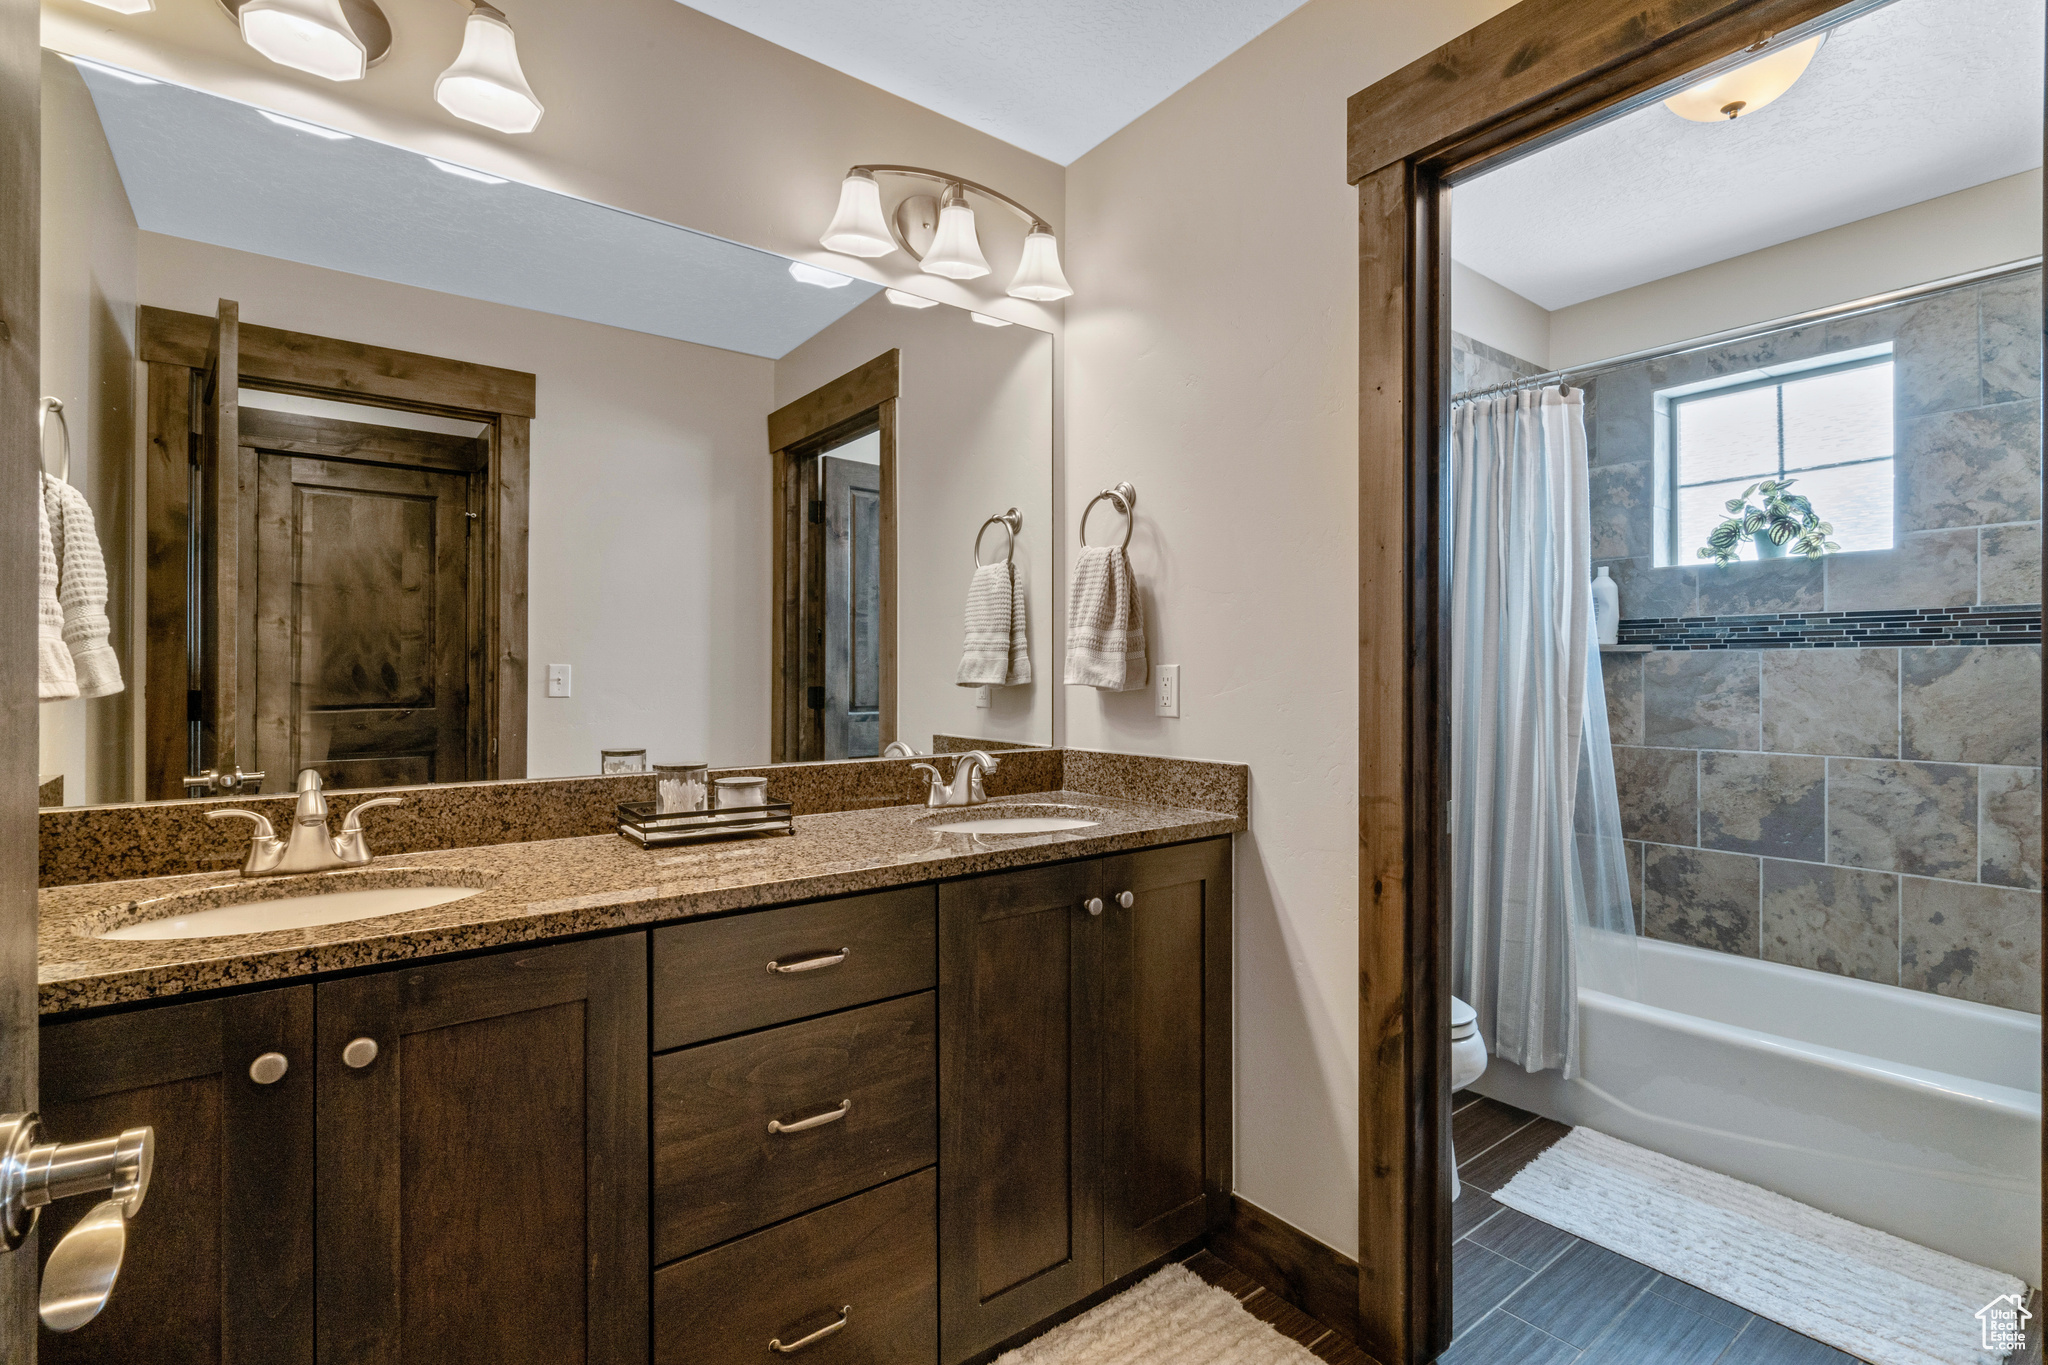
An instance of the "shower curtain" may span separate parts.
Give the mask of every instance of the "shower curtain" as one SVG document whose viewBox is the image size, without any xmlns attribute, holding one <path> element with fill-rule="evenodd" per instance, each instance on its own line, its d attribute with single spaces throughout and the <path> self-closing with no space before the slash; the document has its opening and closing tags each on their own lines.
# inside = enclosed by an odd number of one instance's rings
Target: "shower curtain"
<svg viewBox="0 0 2048 1365">
<path fill-rule="evenodd" d="M 1576 1076 L 1578 1056 L 1577 990 L 1581 984 L 1633 997 L 1634 918 L 1623 849 L 1591 596 L 1590 516 L 1583 392 L 1545 388 L 1467 402 L 1454 410 L 1451 470 L 1453 991 L 1474 1007 L 1493 1055 L 1533 1071 L 1557 1068 Z"/>
</svg>

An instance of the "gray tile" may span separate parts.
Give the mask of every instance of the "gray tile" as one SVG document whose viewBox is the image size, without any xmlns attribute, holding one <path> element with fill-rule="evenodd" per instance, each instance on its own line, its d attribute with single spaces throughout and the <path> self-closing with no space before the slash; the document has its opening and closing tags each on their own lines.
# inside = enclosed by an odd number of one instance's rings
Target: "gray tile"
<svg viewBox="0 0 2048 1365">
<path fill-rule="evenodd" d="M 1976 869 L 1977 768 L 1968 766 L 1885 760 L 1829 759 L 1828 861 L 1842 865 L 1932 876 L 1975 878 Z"/>
<path fill-rule="evenodd" d="M 1772 561 L 1739 561 L 1723 566 L 1707 563 L 1698 568 L 1698 614 L 1705 616 L 1749 615 L 1823 610 L 1825 595 L 1825 571 L 1823 561 L 1795 555 Z M 1693 547 L 1686 547 L 1683 553 L 1690 555 Z"/>
<path fill-rule="evenodd" d="M 2037 766 L 2040 762 L 2041 649 L 2037 646 L 1935 646 L 1904 648 L 1901 652 L 1901 756 L 1946 762 Z"/>
<path fill-rule="evenodd" d="M 2036 402 L 2017 402 L 1963 411 L 1945 412 L 1904 422 L 1898 431 L 1895 487 L 1900 531 L 1908 531 L 2028 521 L 2040 518 L 2039 408 Z"/>
<path fill-rule="evenodd" d="M 1639 654 L 1601 653 L 1600 662 L 1605 693 L 1610 742 L 1616 745 L 1640 745 L 1642 741 L 1642 686 L 1643 656 Z"/>
<path fill-rule="evenodd" d="M 1626 864 L 1632 902 L 1638 933 L 1642 933 L 1643 883 L 1643 859 L 1644 844 L 1636 841 L 1629 841 L 1624 844 Z"/>
<path fill-rule="evenodd" d="M 1653 746 L 1738 750 L 1759 748 L 1759 678 L 1758 651 L 1660 651 L 1644 656 L 1644 741 Z"/>
<path fill-rule="evenodd" d="M 2042 837 L 2041 768 L 1987 766 L 1979 769 L 1979 793 L 1980 799 L 1978 880 L 1984 883 L 2026 889 L 2041 889 Z"/>
<path fill-rule="evenodd" d="M 1686 845 L 1697 843 L 1696 751 L 1689 749 L 1656 749 L 1616 746 L 1613 754 L 1623 830 L 1627 839 Z"/>
<path fill-rule="evenodd" d="M 1827 555 L 1822 561 L 1826 574 L 1826 606 L 1829 611 L 1864 611 L 1906 607 L 1936 607 L 1970 605 L 1978 600 L 1977 530 L 1967 527 L 1905 534 L 1893 549 Z"/>
<path fill-rule="evenodd" d="M 1652 844 L 1646 848 L 1644 864 L 1644 933 L 1649 937 L 1750 957 L 1758 956 L 1759 910 L 1759 860 L 1753 856 Z"/>
<path fill-rule="evenodd" d="M 1908 877 L 1902 887 L 1902 985 L 1957 998 L 2038 1014 L 2041 1003 L 2041 893 Z"/>
<path fill-rule="evenodd" d="M 1658 1294 L 1646 1293 L 1633 1302 L 1581 1358 L 1581 1365 L 1712 1365 L 1736 1336 L 1740 1326 L 1717 1321 Z"/>
<path fill-rule="evenodd" d="M 1472 1326 L 1530 1279 L 1533 1273 L 1529 1268 L 1476 1244 L 1469 1237 L 1453 1245 L 1453 1335 L 1457 1335 Z"/>
<path fill-rule="evenodd" d="M 1768 751 L 1866 757 L 1895 757 L 1898 753 L 1898 650 L 1885 648 L 1801 649 L 1763 652 L 1761 662 L 1762 744 Z"/>
<path fill-rule="evenodd" d="M 1470 1234 L 1470 1240 L 1533 1271 L 1540 1271 L 1579 1240 L 1565 1231 L 1514 1210 L 1504 1208 L 1501 1213 Z"/>
<path fill-rule="evenodd" d="M 1591 553 L 1594 560 L 1646 557 L 1652 553 L 1653 536 L 1651 472 L 1652 464 L 1649 460 L 1623 464 L 1604 464 L 1590 470 L 1589 495 L 1592 523 Z"/>
<path fill-rule="evenodd" d="M 1898 878 L 1890 873 L 1767 859 L 1762 864 L 1761 938 L 1763 959 L 1890 985 L 1899 984 Z"/>
<path fill-rule="evenodd" d="M 1707 751 L 1700 755 L 1700 846 L 1719 850 L 1816 861 L 1825 857 L 1825 759 L 1816 757 Z"/>
<path fill-rule="evenodd" d="M 1828 324 L 1830 350 L 1851 349 L 1889 340 L 1894 346 L 1895 409 L 1901 418 L 1980 404 L 1977 298 L 1975 289 L 1961 289 L 1915 302 Z"/>
<path fill-rule="evenodd" d="M 1734 1328 L 1739 1328 L 1749 1320 L 1750 1313 L 1734 1304 L 1668 1275 L 1660 1274 L 1650 1287 L 1653 1292 L 1695 1312 Z"/>
<path fill-rule="evenodd" d="M 1605 564 L 1616 584 L 1620 616 L 1623 620 L 1683 617 L 1697 614 L 1697 570 L 1686 566 L 1655 567 L 1651 558 L 1600 560 L 1595 567 Z"/>
<path fill-rule="evenodd" d="M 1505 1304 L 1506 1310 L 1520 1319 L 1576 1346 L 1587 1347 L 1622 1313 L 1655 1276 L 1654 1270 L 1582 1240 L 1518 1291 Z"/>
<path fill-rule="evenodd" d="M 1980 603 L 1987 605 L 2036 604 L 2042 601 L 2042 548 L 2041 523 L 2034 522 L 2021 525 L 1983 528 L 1980 534 Z"/>
<path fill-rule="evenodd" d="M 1460 1196 L 1452 1205 L 1453 1221 L 1452 1233 L 1454 1241 L 1464 1237 L 1504 1211 L 1504 1207 L 1493 1200 L 1489 1193 L 1467 1183 L 1461 1187 Z"/>
<path fill-rule="evenodd" d="M 1528 1365 L 1570 1365 L 1580 1357 L 1580 1348 L 1548 1334 L 1505 1312 L 1494 1312 L 1460 1337 L 1436 1360 L 1435 1365 Z"/>
<path fill-rule="evenodd" d="M 1983 402 L 1996 403 L 2040 396 L 2043 321 L 2041 273 L 2037 268 L 2021 276 L 1984 285 L 1979 291 Z"/>
<path fill-rule="evenodd" d="M 1588 448 L 1590 464 L 1599 465 L 1648 461 L 1654 457 L 1655 387 L 1645 366 L 1635 365 L 1608 372 L 1588 382 L 1589 398 Z"/>
<path fill-rule="evenodd" d="M 1860 1365 L 1857 1358 L 1811 1338 L 1806 1337 L 1769 1320 L 1752 1316 L 1721 1359 L 1721 1365 Z"/>
<path fill-rule="evenodd" d="M 1711 379 L 1744 376 L 1765 366 L 1810 359 L 1840 347 L 1833 345 L 1825 327 L 1817 324 L 1740 338 L 1722 345 L 1646 362 L 1654 387 L 1664 388 Z"/>
</svg>

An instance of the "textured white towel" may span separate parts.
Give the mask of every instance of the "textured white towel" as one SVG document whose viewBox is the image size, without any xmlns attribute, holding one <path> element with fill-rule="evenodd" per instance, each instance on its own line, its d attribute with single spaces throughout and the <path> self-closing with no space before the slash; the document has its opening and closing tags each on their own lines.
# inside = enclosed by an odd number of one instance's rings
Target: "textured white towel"
<svg viewBox="0 0 2048 1365">
<path fill-rule="evenodd" d="M 68 700 L 79 696 L 76 675 L 70 652 L 63 640 L 63 610 L 58 596 L 59 584 L 58 561 L 52 536 L 52 523 L 45 500 L 39 496 L 37 503 L 39 566 L 37 590 L 38 624 L 38 695 L 40 701 Z"/>
<path fill-rule="evenodd" d="M 1064 683 L 1123 692 L 1143 688 L 1147 679 L 1147 658 L 1141 606 L 1127 556 L 1119 546 L 1084 546 L 1077 557 L 1070 591 Z"/>
<path fill-rule="evenodd" d="M 956 680 L 959 686 L 1020 685 L 1031 682 L 1023 584 L 1008 560 L 977 567 L 970 583 L 965 614 L 965 642 Z"/>
<path fill-rule="evenodd" d="M 73 662 L 78 697 L 93 698 L 121 692 L 124 686 L 118 659 L 110 644 L 111 627 L 106 610 L 108 592 L 106 572 L 93 515 L 84 494 L 66 482 L 44 476 L 45 506 L 53 537 L 53 549 L 58 565 L 58 598 L 62 611 L 62 637 Z"/>
</svg>

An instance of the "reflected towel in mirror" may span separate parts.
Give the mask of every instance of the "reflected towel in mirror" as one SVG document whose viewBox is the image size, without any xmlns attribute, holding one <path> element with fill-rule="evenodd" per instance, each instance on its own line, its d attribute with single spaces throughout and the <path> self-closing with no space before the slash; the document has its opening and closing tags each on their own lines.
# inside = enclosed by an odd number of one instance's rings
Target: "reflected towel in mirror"
<svg viewBox="0 0 2048 1365">
<path fill-rule="evenodd" d="M 120 666 L 110 643 L 111 628 L 107 612 L 108 586 L 104 560 L 90 506 L 82 492 L 64 480 L 44 475 L 44 502 L 57 569 L 57 597 L 62 617 L 62 641 L 70 656 L 78 697 L 93 698 L 122 692 L 124 686 Z"/>
<path fill-rule="evenodd" d="M 37 595 L 38 617 L 38 697 L 40 701 L 68 700 L 78 696 L 78 688 L 72 659 L 63 639 L 63 611 L 58 597 L 59 571 L 47 503 L 38 497 L 37 508 L 39 566 Z"/>
<path fill-rule="evenodd" d="M 977 566 L 971 581 L 966 605 L 964 650 L 956 678 L 958 686 L 1021 685 L 1031 681 L 1023 586 L 1009 561 Z"/>
</svg>

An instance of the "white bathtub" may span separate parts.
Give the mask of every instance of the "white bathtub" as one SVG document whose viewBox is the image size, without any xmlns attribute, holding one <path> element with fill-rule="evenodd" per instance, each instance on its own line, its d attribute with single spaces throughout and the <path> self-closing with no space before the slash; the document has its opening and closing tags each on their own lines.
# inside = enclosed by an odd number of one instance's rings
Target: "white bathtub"
<svg viewBox="0 0 2048 1365">
<path fill-rule="evenodd" d="M 1582 1077 L 1566 1083 L 1556 1071 L 1530 1075 L 1496 1060 L 1474 1090 L 1568 1124 L 1583 1125 L 1771 1189 L 1861 1223 L 2040 1284 L 2041 1020 L 2034 1015 L 1676 945 L 1642 942 L 1639 1002 L 1582 988 Z"/>
</svg>

